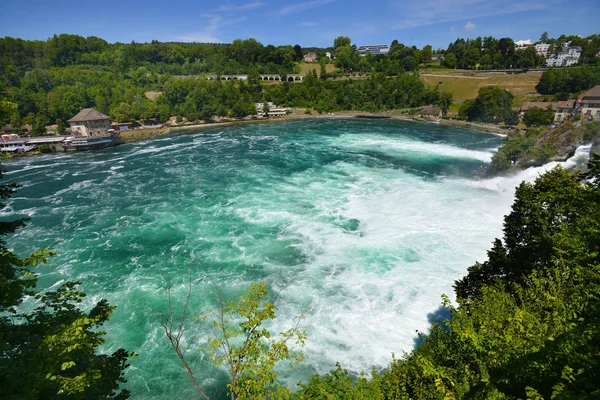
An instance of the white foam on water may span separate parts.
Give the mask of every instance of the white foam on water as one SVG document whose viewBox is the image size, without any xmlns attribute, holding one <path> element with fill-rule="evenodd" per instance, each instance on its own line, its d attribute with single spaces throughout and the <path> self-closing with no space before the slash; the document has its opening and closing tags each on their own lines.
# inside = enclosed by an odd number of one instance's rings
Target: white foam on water
<svg viewBox="0 0 600 400">
<path fill-rule="evenodd" d="M 275 287 L 283 286 L 276 320 L 269 326 L 274 333 L 289 327 L 293 316 L 304 313 L 308 336 L 303 366 L 294 373 L 282 372 L 285 383 L 292 386 L 316 372 L 325 373 L 339 362 L 353 373 L 387 366 L 393 354 L 412 349 L 417 330 L 426 331 L 429 325 L 428 314 L 438 309 L 442 292 L 452 296 L 452 281 L 464 275 L 468 266 L 484 259 L 493 239 L 501 235 L 502 219 L 512 203 L 515 185 L 532 170 L 510 178 L 476 179 L 435 176 L 429 180 L 399 168 L 365 166 L 359 157 L 348 157 L 345 151 L 371 151 L 427 158 L 441 157 L 487 161 L 492 153 L 440 143 L 426 143 L 410 138 L 344 134 L 295 138 L 292 143 L 261 132 L 265 127 L 245 127 L 238 136 L 218 132 L 191 134 L 136 143 L 126 155 L 118 149 L 97 154 L 99 163 L 88 165 L 80 159 L 63 159 L 59 171 L 69 171 L 64 181 L 53 182 L 51 191 L 33 178 L 28 197 L 11 198 L 5 211 L 37 213 L 29 228 L 17 232 L 15 241 L 58 250 L 60 255 L 40 269 L 49 287 L 62 279 L 82 279 L 87 294 L 86 307 L 103 297 L 118 307 L 107 325 L 106 353 L 121 346 L 140 354 L 126 375 L 135 398 L 171 398 L 175 391 L 185 398 L 194 394 L 159 325 L 159 314 L 168 311 L 166 281 L 171 280 L 176 309 L 187 295 L 187 280 L 190 270 L 196 283 L 190 306 L 198 314 L 214 301 L 207 289 L 214 282 L 234 297 L 251 282 L 264 279 Z M 298 155 L 289 148 L 308 156 L 328 148 L 334 156 L 324 164 L 306 162 L 292 171 L 281 171 Z M 242 165 L 230 158 L 241 144 L 258 156 Z M 204 370 L 207 361 L 200 356 L 199 345 L 191 357 L 192 366 Z M 215 386 L 213 370 L 198 379 Z M 270 163 L 271 141 L 279 151 Z M 256 136 L 246 133 L 256 128 Z"/>
<path fill-rule="evenodd" d="M 403 137 L 396 138 L 359 135 L 342 135 L 341 139 L 338 145 L 343 148 L 365 150 L 373 150 L 380 151 L 386 154 L 395 155 L 434 156 L 454 158 L 473 159 L 485 162 L 491 162 L 492 151 L 472 150 L 441 143 L 429 143 L 409 138 Z"/>
</svg>

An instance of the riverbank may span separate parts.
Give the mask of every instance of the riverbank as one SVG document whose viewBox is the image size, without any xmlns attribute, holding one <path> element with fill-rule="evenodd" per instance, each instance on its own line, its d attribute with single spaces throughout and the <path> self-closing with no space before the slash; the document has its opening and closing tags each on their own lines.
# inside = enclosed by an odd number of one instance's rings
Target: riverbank
<svg viewBox="0 0 600 400">
<path fill-rule="evenodd" d="M 156 128 L 151 128 L 133 129 L 119 132 L 119 143 L 128 143 L 168 134 L 172 131 L 170 128 L 163 125 Z"/>
<path fill-rule="evenodd" d="M 319 114 L 304 114 L 304 110 L 300 109 L 295 113 L 280 118 L 268 119 L 230 120 L 223 122 L 202 123 L 174 126 L 169 127 L 170 132 L 177 132 L 202 128 L 232 125 L 237 124 L 262 123 L 275 123 L 287 121 L 318 119 L 353 119 L 359 116 L 364 116 L 365 112 L 353 111 L 347 111 Z M 510 129 L 495 125 L 440 118 L 428 119 L 407 115 L 393 115 L 393 112 L 387 112 L 367 113 L 377 118 L 388 117 L 393 120 L 399 120 L 433 124 L 439 124 L 472 129 L 487 133 L 492 133 L 504 136 L 508 135 Z"/>
<path fill-rule="evenodd" d="M 482 132 L 496 134 L 504 136 L 508 134 L 509 130 L 495 125 L 471 123 L 471 122 L 438 118 L 428 119 L 407 115 L 392 115 L 392 112 L 367 113 L 354 111 L 345 111 L 321 114 L 304 114 L 304 110 L 300 109 L 293 113 L 284 117 L 268 119 L 248 119 L 217 121 L 212 122 L 192 123 L 177 125 L 161 125 L 154 128 L 149 128 L 133 129 L 119 132 L 119 144 L 130 143 L 167 135 L 173 133 L 202 129 L 216 128 L 235 125 L 262 123 L 279 123 L 288 121 L 329 119 L 353 119 L 359 116 L 371 115 L 377 118 L 388 117 L 393 120 L 400 120 L 421 123 L 437 124 L 460 127 L 477 130 Z M 44 154 L 36 150 L 30 152 L 11 155 L 8 157 L 24 157 Z"/>
</svg>

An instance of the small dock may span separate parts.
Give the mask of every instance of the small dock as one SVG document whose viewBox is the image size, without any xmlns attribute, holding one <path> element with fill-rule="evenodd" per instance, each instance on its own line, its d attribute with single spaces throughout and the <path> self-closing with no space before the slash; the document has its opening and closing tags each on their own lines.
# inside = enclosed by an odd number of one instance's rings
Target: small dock
<svg viewBox="0 0 600 400">
<path fill-rule="evenodd" d="M 49 146 L 59 152 L 66 152 L 97 149 L 115 146 L 118 144 L 119 136 L 118 131 L 107 135 L 95 136 L 85 137 L 87 136 L 52 136 L 28 138 L 2 138 L 0 145 L 0 152 L 16 154 L 23 153 L 35 150 L 44 145 Z"/>
</svg>

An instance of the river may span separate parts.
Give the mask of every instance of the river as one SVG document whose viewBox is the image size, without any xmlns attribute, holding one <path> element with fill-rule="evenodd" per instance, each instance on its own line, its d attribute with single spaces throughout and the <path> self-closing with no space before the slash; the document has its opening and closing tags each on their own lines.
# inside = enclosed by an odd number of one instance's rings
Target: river
<svg viewBox="0 0 600 400">
<path fill-rule="evenodd" d="M 8 239 L 8 246 L 23 255 L 40 248 L 51 248 L 59 253 L 39 269 L 41 288 L 51 288 L 66 280 L 81 280 L 87 307 L 104 297 L 117 308 L 107 326 L 106 353 L 122 346 L 139 354 L 127 371 L 128 387 L 136 399 L 190 398 L 195 392 L 159 325 L 159 314 L 168 312 L 166 288 L 170 285 L 176 311 L 181 308 L 190 274 L 194 282 L 190 309 L 197 315 L 214 305 L 214 286 L 233 299 L 252 282 L 265 281 L 279 294 L 277 318 L 270 327 L 275 332 L 288 327 L 293 317 L 304 313 L 303 327 L 308 333 L 304 362 L 294 371 L 281 370 L 281 381 L 291 386 L 315 373 L 325 373 L 339 363 L 353 373 L 387 366 L 392 357 L 414 347 L 417 330 L 425 332 L 444 292 L 452 297 L 452 282 L 465 274 L 469 265 L 484 260 L 493 238 L 501 236 L 502 218 L 510 209 L 516 182 L 536 175 L 534 170 L 512 178 L 483 178 L 483 170 L 504 139 L 498 136 L 455 127 L 399 121 L 339 120 L 313 120 L 210 128 L 138 142 L 96 152 L 48 155 L 4 161 L 5 182 L 19 182 L 22 186 L 3 211 L 2 216 L 30 216 L 29 225 Z M 199 349 L 210 332 L 203 330 L 188 355 L 201 383 L 214 393 L 224 380 L 223 372 L 211 366 Z"/>
</svg>

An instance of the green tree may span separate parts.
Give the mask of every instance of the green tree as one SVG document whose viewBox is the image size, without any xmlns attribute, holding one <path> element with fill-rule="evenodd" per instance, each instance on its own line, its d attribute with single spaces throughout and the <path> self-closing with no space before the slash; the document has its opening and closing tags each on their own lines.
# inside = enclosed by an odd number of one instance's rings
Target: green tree
<svg viewBox="0 0 600 400">
<path fill-rule="evenodd" d="M 336 48 L 336 52 L 335 65 L 340 68 L 352 68 L 354 65 L 354 51 L 351 45 L 344 45 Z"/>
<path fill-rule="evenodd" d="M 436 104 L 437 105 L 441 108 L 444 115 L 446 115 L 447 112 L 449 108 L 452 104 L 453 98 L 452 94 L 448 92 L 441 92 L 440 95 L 439 99 Z"/>
<path fill-rule="evenodd" d="M 486 122 L 493 122 L 495 123 L 505 121 L 508 116 L 509 122 L 514 122 L 514 114 L 511 115 L 512 110 L 511 108 L 513 96 L 510 92 L 498 86 L 487 86 L 480 88 L 477 98 L 470 104 L 468 111 L 468 119 L 472 121 L 474 120 Z"/>
<path fill-rule="evenodd" d="M 453 69 L 456 68 L 457 64 L 457 58 L 455 54 L 453 53 L 446 53 L 444 57 L 443 64 L 445 67 Z"/>
<path fill-rule="evenodd" d="M 326 58 L 328 57 L 320 57 L 319 62 L 320 67 L 320 71 L 319 78 L 325 80 L 327 77 L 326 62 Z"/>
<path fill-rule="evenodd" d="M 218 309 L 204 313 L 203 317 L 196 317 L 194 321 L 208 321 L 213 330 L 213 337 L 209 339 L 209 356 L 214 365 L 226 367 L 230 380 L 228 387 L 232 399 L 290 398 L 290 389 L 276 384 L 277 374 L 274 369 L 276 364 L 281 361 L 288 361 L 292 367 L 303 360 L 303 353 L 292 348 L 291 342 L 298 346 L 303 346 L 306 338 L 305 332 L 299 329 L 300 317 L 295 321 L 294 326 L 276 336 L 263 326 L 275 317 L 275 305 L 267 300 L 267 283 L 254 283 L 235 301 L 227 301 L 218 295 Z M 185 358 L 185 351 L 182 347 L 182 342 L 194 338 L 184 338 L 185 329 L 184 324 L 188 303 L 186 302 L 182 318 L 175 318 L 172 313 L 167 317 L 163 317 L 161 323 L 172 346 L 197 390 L 205 399 L 209 399 L 206 391 L 199 386 L 190 367 Z M 175 321 L 182 321 L 175 327 Z"/>
<path fill-rule="evenodd" d="M 554 111 L 551 106 L 544 109 L 537 107 L 533 107 L 524 112 L 523 121 L 528 127 L 535 126 L 539 126 L 550 125 L 554 120 Z"/>
<path fill-rule="evenodd" d="M 425 46 L 424 46 L 421 52 L 422 62 L 426 64 L 431 62 L 432 60 L 433 51 L 432 50 L 432 46 L 428 45 L 427 45 Z"/>
<path fill-rule="evenodd" d="M 296 61 L 300 61 L 303 60 L 303 53 L 302 48 L 300 45 L 296 44 L 293 48 L 294 48 Z"/>
<path fill-rule="evenodd" d="M 402 68 L 403 68 L 407 71 L 412 71 L 416 70 L 418 66 L 417 62 L 415 58 L 411 56 L 408 56 L 402 60 Z"/>
<path fill-rule="evenodd" d="M 348 37 L 342 36 L 340 36 L 334 39 L 333 48 L 337 50 L 339 47 L 346 46 L 351 46 L 351 39 Z"/>
<path fill-rule="evenodd" d="M 492 66 L 493 60 L 492 62 L 492 58 L 489 54 L 485 54 L 480 58 L 479 62 L 481 70 L 482 69 L 490 69 Z"/>
<path fill-rule="evenodd" d="M 504 228 L 504 241 L 496 240 L 493 248 L 488 254 L 489 261 L 470 267 L 467 276 L 456 282 L 455 288 L 458 296 L 464 299 L 476 297 L 483 284 L 493 282 L 497 279 L 507 282 L 521 283 L 526 275 L 542 266 L 551 264 L 554 258 L 568 255 L 569 259 L 581 266 L 592 265 L 600 261 L 598 253 L 585 250 L 590 244 L 599 243 L 600 237 L 596 227 L 600 225 L 596 218 L 600 218 L 600 206 L 595 201 L 595 197 L 599 194 L 588 185 L 582 185 L 579 174 L 572 174 L 561 168 L 556 168 L 537 179 L 534 184 L 522 182 L 518 187 L 511 213 L 505 217 Z"/>
<path fill-rule="evenodd" d="M 0 397 L 7 399 L 84 399 L 99 399 L 103 398 L 124 399 L 129 397 L 129 390 L 118 390 L 119 384 L 124 382 L 123 373 L 128 366 L 127 361 L 133 354 L 121 349 L 111 354 L 97 354 L 98 348 L 104 343 L 102 326 L 108 319 L 114 308 L 105 300 L 98 302 L 89 312 L 77 308 L 86 294 L 76 289 L 78 282 L 66 282 L 55 291 L 39 292 L 34 289 L 37 279 L 32 269 L 38 264 L 46 262 L 54 253 L 47 250 L 38 251 L 25 258 L 21 258 L 7 249 L 3 238 L 24 225 L 24 219 L 8 222 L 0 221 L 0 312 Z M 19 306 L 24 298 L 32 295 L 38 305 L 35 309 L 22 310 Z M 13 193 L 17 185 L 0 185 L 0 199 L 5 200 Z"/>
<path fill-rule="evenodd" d="M 0 95 L 0 126 L 9 123 L 13 115 L 18 114 L 18 108 L 16 103 L 8 101 L 3 95 Z"/>
</svg>

